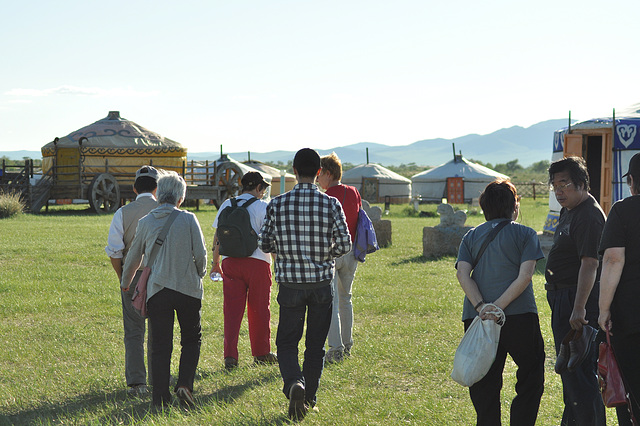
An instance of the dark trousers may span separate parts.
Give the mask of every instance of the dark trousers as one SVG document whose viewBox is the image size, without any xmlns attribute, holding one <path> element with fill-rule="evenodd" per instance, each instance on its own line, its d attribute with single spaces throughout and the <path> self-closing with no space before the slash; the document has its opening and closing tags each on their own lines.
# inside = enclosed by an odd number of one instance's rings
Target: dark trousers
<svg viewBox="0 0 640 426">
<path fill-rule="evenodd" d="M 563 387 L 564 410 L 561 425 L 565 426 L 572 425 L 582 426 L 595 425 L 606 425 L 606 418 L 605 411 L 597 380 L 597 363 L 598 351 L 597 345 L 593 343 L 591 352 L 581 365 L 572 372 L 565 371 L 561 376 Z M 552 313 L 551 323 L 557 356 L 562 341 L 571 329 L 569 321 L 573 309 L 577 286 L 567 288 L 547 291 L 547 297 Z M 587 312 L 586 317 L 590 326 L 598 329 L 597 321 L 599 313 L 597 302 L 599 293 L 599 287 L 596 283 L 588 300 L 586 307 Z"/>
<path fill-rule="evenodd" d="M 281 375 L 284 383 L 283 391 L 288 398 L 291 386 L 297 382 L 302 383 L 305 388 L 305 398 L 308 403 L 315 405 L 317 392 L 323 369 L 325 352 L 324 347 L 331 322 L 332 306 L 332 287 L 328 281 L 327 285 L 319 288 L 304 290 L 294 289 L 280 285 L 277 300 L 280 306 L 279 322 L 276 339 L 277 353 Z M 298 345 L 303 333 L 305 318 L 306 313 L 307 319 L 304 359 L 302 371 L 300 367 L 298 357 Z"/>
<path fill-rule="evenodd" d="M 165 288 L 151 297 L 147 303 L 148 314 L 152 332 L 152 361 L 153 389 L 152 393 L 154 405 L 168 405 L 171 401 L 171 395 L 169 390 L 170 372 L 170 365 L 173 346 L 174 310 L 180 325 L 181 339 L 180 343 L 182 348 L 180 360 L 178 380 L 175 388 L 185 386 L 192 392 L 196 369 L 199 360 L 201 341 L 201 300 L 170 289 Z"/>
<path fill-rule="evenodd" d="M 638 354 L 640 354 L 640 333 L 636 333 L 624 336 L 615 335 L 615 322 L 612 330 L 614 333 L 611 337 L 611 341 L 617 362 L 623 377 L 625 388 L 629 393 L 633 414 L 636 420 L 640 419 L 640 365 L 638 362 Z M 632 425 L 627 406 L 617 407 L 618 422 L 620 426 Z"/>
<path fill-rule="evenodd" d="M 544 342 L 541 334 L 538 315 L 534 313 L 527 313 L 507 316 L 505 323 L 500 332 L 500 339 L 495 360 L 486 376 L 478 382 L 470 387 L 470 396 L 477 414 L 477 426 L 493 426 L 501 424 L 501 410 L 500 395 L 503 382 L 503 372 L 507 354 L 509 354 L 518 367 L 517 371 L 516 396 L 512 401 L 510 413 L 510 424 L 521 426 L 535 425 L 541 397 L 544 389 Z M 470 326 L 472 320 L 465 320 L 465 330 Z"/>
</svg>

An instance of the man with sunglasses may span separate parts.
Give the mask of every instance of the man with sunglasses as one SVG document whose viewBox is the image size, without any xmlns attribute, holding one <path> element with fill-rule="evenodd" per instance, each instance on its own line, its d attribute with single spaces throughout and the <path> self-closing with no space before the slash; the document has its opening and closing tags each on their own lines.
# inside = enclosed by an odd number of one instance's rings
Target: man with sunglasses
<svg viewBox="0 0 640 426">
<path fill-rule="evenodd" d="M 558 202 L 562 207 L 551 250 L 548 257 L 545 274 L 547 297 L 552 313 L 551 324 L 554 336 L 557 359 L 555 369 L 561 376 L 563 387 L 564 410 L 561 425 L 606 425 L 605 413 L 596 377 L 597 359 L 597 347 L 594 343 L 598 317 L 599 274 L 598 247 L 606 216 L 595 199 L 589 192 L 589 176 L 585 160 L 579 157 L 566 157 L 551 164 L 549 168 L 549 182 Z"/>
</svg>

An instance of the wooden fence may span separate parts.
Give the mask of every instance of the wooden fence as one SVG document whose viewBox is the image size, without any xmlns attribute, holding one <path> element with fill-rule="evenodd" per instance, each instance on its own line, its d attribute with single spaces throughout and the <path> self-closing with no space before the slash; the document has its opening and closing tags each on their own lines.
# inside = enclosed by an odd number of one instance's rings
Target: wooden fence
<svg viewBox="0 0 640 426">
<path fill-rule="evenodd" d="M 517 189 L 519 195 L 524 198 L 533 198 L 534 200 L 538 198 L 543 199 L 548 198 L 549 194 L 549 184 L 541 182 L 513 182 Z"/>
</svg>

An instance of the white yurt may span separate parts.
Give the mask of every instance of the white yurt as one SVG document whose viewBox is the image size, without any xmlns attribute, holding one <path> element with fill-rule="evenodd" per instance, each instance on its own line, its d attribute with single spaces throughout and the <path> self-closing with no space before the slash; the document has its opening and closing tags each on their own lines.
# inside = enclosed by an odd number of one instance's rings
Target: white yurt
<svg viewBox="0 0 640 426">
<path fill-rule="evenodd" d="M 379 203 L 386 202 L 386 197 L 389 197 L 389 202 L 395 204 L 406 203 L 410 201 L 412 192 L 411 184 L 411 180 L 400 175 L 378 164 L 370 163 L 357 166 L 344 172 L 342 177 L 341 182 L 348 185 L 355 186 L 359 191 L 363 199 L 373 203 Z"/>
<path fill-rule="evenodd" d="M 420 197 L 422 201 L 433 202 L 439 202 L 445 197 L 449 203 L 469 203 L 480 195 L 488 183 L 498 178 L 508 179 L 509 177 L 481 165 L 471 162 L 460 155 L 456 155 L 451 161 L 434 168 L 415 175 L 411 178 L 413 193 L 414 197 Z"/>
</svg>

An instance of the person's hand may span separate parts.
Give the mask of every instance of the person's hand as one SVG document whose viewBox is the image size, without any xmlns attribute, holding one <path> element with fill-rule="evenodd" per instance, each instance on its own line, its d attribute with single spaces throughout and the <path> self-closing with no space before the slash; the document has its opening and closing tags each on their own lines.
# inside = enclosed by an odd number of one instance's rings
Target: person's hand
<svg viewBox="0 0 640 426">
<path fill-rule="evenodd" d="M 491 313 L 485 312 L 487 310 L 488 306 L 487 304 L 483 304 L 480 310 L 479 315 L 482 320 L 491 320 L 497 323 L 499 318 L 495 315 Z"/>
<path fill-rule="evenodd" d="M 581 330 L 584 324 L 585 326 L 589 322 L 585 319 L 586 315 L 586 308 L 574 308 L 571 315 L 569 320 L 571 328 L 577 331 Z"/>
<path fill-rule="evenodd" d="M 214 264 L 213 264 L 211 269 L 210 274 L 214 272 L 218 272 L 218 273 L 222 274 L 222 272 L 221 265 L 218 263 Z"/>
<path fill-rule="evenodd" d="M 605 311 L 601 310 L 599 315 L 598 322 L 599 325 L 602 330 L 607 330 L 607 328 L 612 336 L 613 334 L 611 331 L 613 327 L 612 328 L 611 314 L 609 310 Z"/>
</svg>

